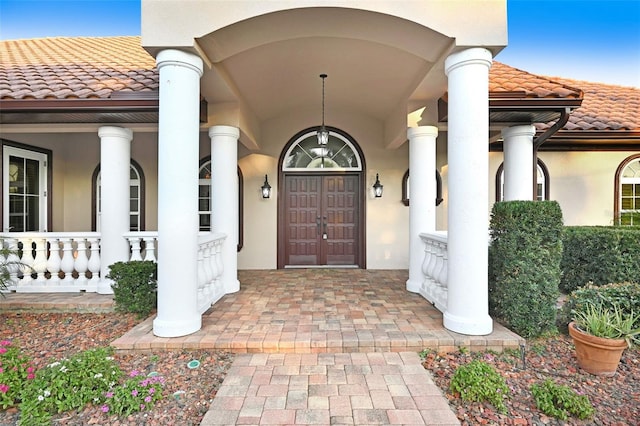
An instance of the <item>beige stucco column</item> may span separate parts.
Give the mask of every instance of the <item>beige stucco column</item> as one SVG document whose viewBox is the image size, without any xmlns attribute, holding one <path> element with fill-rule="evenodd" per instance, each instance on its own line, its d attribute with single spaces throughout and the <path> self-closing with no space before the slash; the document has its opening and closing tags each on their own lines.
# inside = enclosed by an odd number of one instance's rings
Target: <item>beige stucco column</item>
<svg viewBox="0 0 640 426">
<path fill-rule="evenodd" d="M 161 337 L 175 337 L 189 334 L 201 329 L 201 317 L 197 308 L 197 270 L 199 219 L 198 210 L 199 130 L 200 78 L 203 71 L 203 60 L 197 56 L 178 50 L 163 50 L 157 56 L 160 84 L 160 100 L 158 134 L 158 305 L 157 316 L 153 323 L 154 334 Z"/>
<path fill-rule="evenodd" d="M 488 140 L 489 128 L 488 103 L 489 71 L 492 61 L 492 53 L 483 48 L 472 48 L 450 55 L 445 62 L 445 71 L 448 77 L 448 162 L 448 285 L 447 308 L 443 316 L 444 326 L 450 330 L 467 335 L 484 335 L 492 332 L 493 323 L 488 313 L 488 233 L 489 217 L 487 209 L 488 193 Z"/>
<path fill-rule="evenodd" d="M 504 201 L 519 200 L 532 200 L 533 196 L 532 193 L 534 174 L 532 171 L 533 157 L 533 138 L 536 132 L 535 126 L 531 125 L 521 125 L 502 129 L 504 160 L 503 166 L 504 178 L 503 197 Z"/>
<path fill-rule="evenodd" d="M 97 287 L 97 292 L 101 294 L 114 294 L 111 287 L 112 281 L 106 278 L 111 264 L 121 261 L 127 261 L 129 257 L 129 243 L 123 236 L 130 230 L 130 213 L 129 200 L 131 144 L 133 134 L 130 129 L 113 126 L 104 126 L 99 128 L 98 133 L 100 140 L 100 173 L 101 189 L 100 193 L 101 201 L 100 225 L 101 239 L 101 254 L 100 281 Z"/>
<path fill-rule="evenodd" d="M 237 292 L 240 287 L 237 274 L 237 249 L 239 234 L 239 197 L 237 165 L 237 157 L 239 129 L 235 127 L 219 125 L 211 127 L 208 132 L 211 139 L 211 164 L 212 168 L 211 191 L 212 215 L 211 221 L 213 232 L 220 232 L 227 235 L 222 250 L 222 262 L 224 266 L 221 278 L 225 293 Z"/>
<path fill-rule="evenodd" d="M 436 213 L 435 209 L 436 189 L 435 171 L 436 167 L 436 138 L 439 130 L 434 126 L 421 126 L 408 129 L 407 134 L 409 141 L 409 165 L 410 175 L 409 198 L 410 202 L 409 223 L 409 278 L 406 284 L 407 290 L 411 292 L 419 292 L 424 278 L 422 270 L 422 264 L 425 256 L 424 245 L 419 235 L 423 232 L 431 232 L 436 230 Z"/>
</svg>

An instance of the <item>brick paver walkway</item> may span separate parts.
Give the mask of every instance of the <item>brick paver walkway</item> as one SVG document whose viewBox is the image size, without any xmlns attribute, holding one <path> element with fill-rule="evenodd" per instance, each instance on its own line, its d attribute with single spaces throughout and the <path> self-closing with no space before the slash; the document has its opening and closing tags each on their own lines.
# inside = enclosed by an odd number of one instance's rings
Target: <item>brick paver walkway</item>
<svg viewBox="0 0 640 426">
<path fill-rule="evenodd" d="M 225 296 L 203 315 L 202 329 L 188 336 L 173 338 L 160 338 L 153 335 L 150 317 L 111 344 L 122 351 L 195 348 L 228 350 L 238 354 L 201 425 L 266 424 L 345 424 L 354 425 L 399 424 L 453 425 L 459 422 L 429 374 L 421 365 L 418 352 L 426 348 L 447 352 L 461 346 L 473 350 L 518 348 L 523 339 L 495 322 L 493 334 L 486 336 L 465 336 L 443 329 L 441 314 L 421 296 L 406 291 L 407 271 L 390 271 L 343 269 L 292 269 L 294 270 L 240 271 L 241 291 Z M 93 294 L 54 295 L 10 294 L 6 299 L 0 299 L 0 309 L 29 309 L 44 310 L 80 309 L 85 311 L 113 309 L 113 297 Z"/>
</svg>

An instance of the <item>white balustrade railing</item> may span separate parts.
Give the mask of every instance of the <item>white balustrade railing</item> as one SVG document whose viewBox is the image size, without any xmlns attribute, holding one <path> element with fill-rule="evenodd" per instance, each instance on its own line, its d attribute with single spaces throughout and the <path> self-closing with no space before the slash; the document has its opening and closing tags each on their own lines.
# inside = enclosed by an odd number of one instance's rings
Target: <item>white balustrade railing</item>
<svg viewBox="0 0 640 426">
<path fill-rule="evenodd" d="M 199 314 L 203 314 L 206 311 L 225 294 L 224 287 L 220 279 L 224 269 L 221 252 L 226 235 L 219 233 L 201 233 L 198 239 L 199 249 L 198 247 L 197 270 L 197 302 Z"/>
<path fill-rule="evenodd" d="M 129 242 L 130 248 L 130 261 L 150 261 L 157 262 L 157 251 L 158 231 L 139 231 L 137 232 L 133 232 L 125 233 L 124 236 Z"/>
<path fill-rule="evenodd" d="M 8 291 L 25 292 L 78 292 L 82 291 L 95 292 L 99 281 L 100 263 L 100 233 L 91 232 L 39 233 L 0 233 L 0 239 L 4 247 L 11 251 L 7 258 L 0 261 L 9 261 L 10 281 Z"/>
<path fill-rule="evenodd" d="M 425 246 L 425 255 L 422 267 L 422 271 L 424 279 L 420 290 L 420 294 L 432 303 L 439 310 L 444 313 L 447 307 L 448 281 L 447 273 L 448 263 L 448 240 L 446 231 L 435 231 L 437 232 L 423 233 L 419 234 Z"/>
</svg>

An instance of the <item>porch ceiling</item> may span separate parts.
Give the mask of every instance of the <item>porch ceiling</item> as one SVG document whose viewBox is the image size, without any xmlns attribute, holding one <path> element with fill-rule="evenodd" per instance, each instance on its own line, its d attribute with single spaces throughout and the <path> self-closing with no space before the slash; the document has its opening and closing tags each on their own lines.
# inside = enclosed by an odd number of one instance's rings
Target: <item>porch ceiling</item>
<svg viewBox="0 0 640 426">
<path fill-rule="evenodd" d="M 407 102 L 415 95 L 438 97 L 447 89 L 444 73 L 435 73 L 437 77 L 426 78 L 433 68 L 441 69 L 444 58 L 454 45 L 452 39 L 422 26 L 394 17 L 370 12 L 330 8 L 292 10 L 260 16 L 224 28 L 197 39 L 198 48 L 210 59 L 212 67 L 203 78 L 201 88 L 204 96 L 210 104 L 238 101 L 253 113 L 259 121 L 268 120 L 300 109 L 317 110 L 319 120 L 321 112 L 321 73 L 329 74 L 326 83 L 326 121 L 330 124 L 332 111 L 357 111 L 383 122 L 400 107 L 405 115 Z"/>
</svg>

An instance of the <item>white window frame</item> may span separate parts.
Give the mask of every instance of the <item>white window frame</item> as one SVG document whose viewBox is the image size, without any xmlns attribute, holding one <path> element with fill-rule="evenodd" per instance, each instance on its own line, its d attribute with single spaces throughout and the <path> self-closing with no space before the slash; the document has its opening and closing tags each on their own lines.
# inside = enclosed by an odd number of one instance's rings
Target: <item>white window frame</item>
<svg viewBox="0 0 640 426">
<path fill-rule="evenodd" d="M 48 220 L 48 204 L 47 195 L 48 175 L 47 171 L 48 155 L 44 153 L 16 147 L 9 145 L 3 145 L 3 232 L 10 232 L 14 231 L 10 225 L 10 180 L 10 156 L 37 161 L 39 164 L 39 184 L 38 194 L 39 200 L 38 225 L 38 229 L 25 229 L 24 232 L 34 231 L 39 232 L 46 232 Z"/>
<path fill-rule="evenodd" d="M 141 231 L 142 223 L 142 216 L 143 212 L 142 205 L 143 181 L 141 177 L 142 176 L 142 172 L 137 165 L 132 162 L 130 165 L 129 202 L 130 210 L 129 214 L 130 220 L 130 231 Z M 96 176 L 95 188 L 96 192 L 95 197 L 96 225 L 95 227 L 97 232 L 101 231 L 100 227 L 101 219 L 101 172 L 99 171 Z M 138 210 L 131 209 L 133 197 L 131 199 L 131 188 L 136 188 L 136 194 L 137 196 L 135 204 Z M 135 215 L 137 216 L 136 227 L 131 226 L 132 221 L 131 217 Z M 137 176 L 136 180 L 131 178 L 132 171 Z"/>
</svg>

